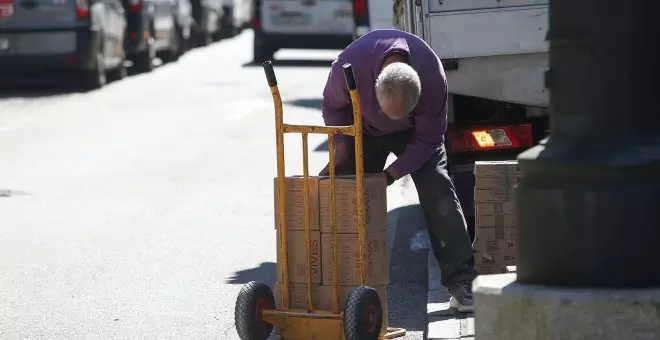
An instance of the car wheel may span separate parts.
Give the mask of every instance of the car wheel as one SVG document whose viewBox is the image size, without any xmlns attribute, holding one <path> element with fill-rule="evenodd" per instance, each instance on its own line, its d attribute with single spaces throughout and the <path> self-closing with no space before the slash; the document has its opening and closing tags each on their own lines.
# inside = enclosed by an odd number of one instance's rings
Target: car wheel
<svg viewBox="0 0 660 340">
<path fill-rule="evenodd" d="M 196 32 L 195 35 L 195 46 L 198 47 L 203 47 L 208 45 L 212 43 L 212 39 L 210 34 L 206 32 Z"/>
<path fill-rule="evenodd" d="M 155 49 L 155 42 L 153 37 L 149 37 L 147 41 L 147 48 L 143 51 L 137 54 L 133 61 L 134 67 L 138 73 L 144 73 L 149 72 L 153 70 L 153 60 L 156 54 Z"/>
<path fill-rule="evenodd" d="M 171 49 L 162 52 L 160 57 L 163 63 L 168 63 L 173 62 L 178 60 L 182 53 L 183 44 L 182 43 L 183 39 L 181 31 L 178 27 L 174 27 L 174 31 L 173 33 L 174 39 Z"/>
<path fill-rule="evenodd" d="M 83 79 L 84 85 L 87 90 L 93 90 L 98 89 L 104 86 L 107 82 L 106 72 L 105 65 L 105 59 L 103 51 L 99 50 L 96 54 L 95 59 L 95 65 L 93 69 L 84 71 Z"/>
<path fill-rule="evenodd" d="M 123 79 L 128 76 L 127 75 L 127 69 L 125 65 L 125 57 L 122 58 L 122 59 L 116 67 L 108 72 L 107 76 L 109 81 L 118 81 Z"/>
</svg>

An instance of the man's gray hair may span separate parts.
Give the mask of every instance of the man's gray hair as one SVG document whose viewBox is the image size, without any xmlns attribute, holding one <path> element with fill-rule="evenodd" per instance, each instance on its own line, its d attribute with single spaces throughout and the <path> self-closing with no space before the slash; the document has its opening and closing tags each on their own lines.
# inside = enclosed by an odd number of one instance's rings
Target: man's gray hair
<svg viewBox="0 0 660 340">
<path fill-rule="evenodd" d="M 394 103 L 399 103 L 399 100 L 403 100 L 402 104 L 405 111 L 399 114 L 406 115 L 413 111 L 416 106 L 421 94 L 421 83 L 418 73 L 409 65 L 402 62 L 394 62 L 383 68 L 377 78 L 375 86 L 377 99 L 381 107 L 388 107 Z"/>
</svg>

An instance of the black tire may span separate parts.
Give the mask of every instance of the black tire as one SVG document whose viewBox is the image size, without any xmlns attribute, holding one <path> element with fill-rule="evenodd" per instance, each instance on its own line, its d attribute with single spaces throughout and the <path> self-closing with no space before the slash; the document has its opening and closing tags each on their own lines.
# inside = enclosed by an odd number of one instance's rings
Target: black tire
<svg viewBox="0 0 660 340">
<path fill-rule="evenodd" d="M 93 90 L 102 88 L 107 82 L 107 78 L 104 61 L 105 57 L 103 52 L 104 51 L 100 50 L 96 52 L 94 68 L 90 70 L 85 70 L 83 74 L 83 84 L 86 90 Z"/>
<path fill-rule="evenodd" d="M 108 80 L 112 82 L 121 80 L 127 77 L 127 69 L 125 65 L 123 58 L 118 65 L 107 73 Z"/>
<path fill-rule="evenodd" d="M 197 47 L 203 47 L 211 44 L 212 40 L 211 35 L 207 32 L 203 32 L 197 31 L 194 36 L 194 41 L 195 41 L 194 45 Z"/>
<path fill-rule="evenodd" d="M 172 62 L 177 61 L 182 54 L 183 45 L 182 40 L 183 42 L 183 37 L 179 28 L 175 27 L 173 32 L 174 36 L 174 41 L 172 42 L 172 46 L 170 50 L 163 51 L 160 57 L 163 63 L 168 63 Z"/>
<path fill-rule="evenodd" d="M 147 48 L 143 51 L 137 54 L 133 60 L 133 66 L 137 73 L 145 73 L 154 70 L 153 61 L 156 54 L 155 49 L 155 42 L 153 37 L 149 37 L 147 44 Z"/>
<path fill-rule="evenodd" d="M 262 311 L 266 309 L 275 309 L 274 295 L 270 287 L 264 283 L 252 281 L 246 284 L 241 290 L 238 295 L 235 307 L 235 324 L 238 335 L 243 340 L 267 340 L 270 336 L 273 329 L 273 325 L 266 322 L 262 319 Z"/>
<path fill-rule="evenodd" d="M 377 292 L 373 287 L 361 286 L 353 289 L 350 293 L 346 301 L 343 318 L 344 332 L 346 340 L 377 340 L 380 334 L 383 322 L 383 316 L 381 300 Z"/>
</svg>

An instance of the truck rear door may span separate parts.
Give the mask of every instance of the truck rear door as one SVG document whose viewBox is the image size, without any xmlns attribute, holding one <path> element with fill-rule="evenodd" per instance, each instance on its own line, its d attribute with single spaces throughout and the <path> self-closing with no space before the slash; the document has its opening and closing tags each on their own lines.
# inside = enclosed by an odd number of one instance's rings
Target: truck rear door
<svg viewBox="0 0 660 340">
<path fill-rule="evenodd" d="M 261 13 L 262 17 L 261 20 L 263 29 L 266 33 L 295 34 L 318 34 L 341 35 L 352 35 L 354 31 L 353 5 L 352 0 L 263 0 Z"/>
<path fill-rule="evenodd" d="M 436 51 L 442 59 L 451 59 L 516 54 L 547 52 L 548 46 L 545 40 L 548 23 L 548 0 L 425 0 L 421 3 L 429 17 L 424 28 L 424 38 Z"/>
</svg>

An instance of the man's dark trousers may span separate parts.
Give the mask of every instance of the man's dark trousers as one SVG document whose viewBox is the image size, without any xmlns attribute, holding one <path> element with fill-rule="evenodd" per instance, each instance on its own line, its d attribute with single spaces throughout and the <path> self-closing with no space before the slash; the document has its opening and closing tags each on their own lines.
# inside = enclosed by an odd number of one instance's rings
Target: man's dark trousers
<svg viewBox="0 0 660 340">
<path fill-rule="evenodd" d="M 447 158 L 444 144 L 417 170 L 411 174 L 419 196 L 419 200 L 423 210 L 433 251 L 439 264 L 442 275 L 442 284 L 446 287 L 472 280 L 478 275 L 474 269 L 474 259 L 470 240 L 464 216 L 452 182 L 447 171 Z M 375 137 L 363 136 L 364 169 L 365 173 L 377 173 L 382 172 L 390 152 L 398 156 L 403 153 L 412 135 L 412 131 L 406 131 L 383 136 Z M 348 161 L 337 165 L 337 175 L 344 175 L 355 174 L 354 140 L 351 136 L 348 147 L 349 151 Z"/>
</svg>

